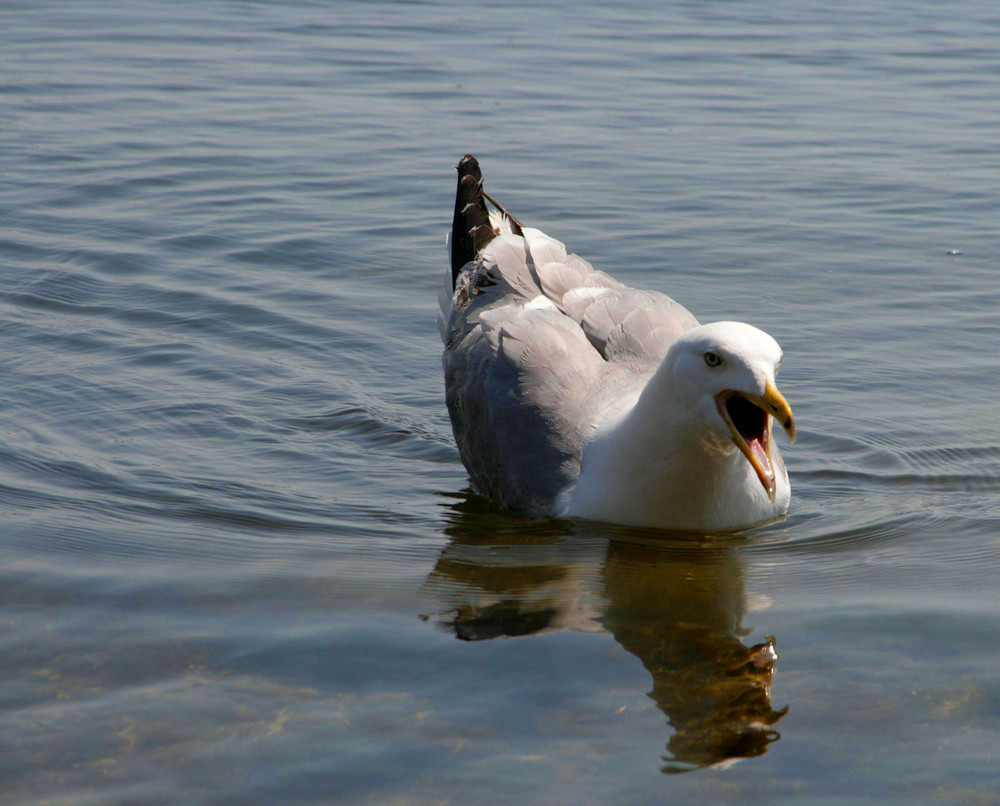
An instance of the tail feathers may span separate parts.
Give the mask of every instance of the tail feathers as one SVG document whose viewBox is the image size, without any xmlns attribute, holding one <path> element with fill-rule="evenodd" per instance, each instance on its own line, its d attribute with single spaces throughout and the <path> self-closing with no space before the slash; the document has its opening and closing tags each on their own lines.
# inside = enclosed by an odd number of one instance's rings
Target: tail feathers
<svg viewBox="0 0 1000 806">
<path fill-rule="evenodd" d="M 477 160 L 472 154 L 466 154 L 457 165 L 458 182 L 451 240 L 451 276 L 453 288 L 463 267 L 475 259 L 476 255 L 495 237 L 503 232 L 521 233 L 521 224 L 483 190 L 481 169 Z M 487 200 L 495 206 L 500 215 L 494 212 L 492 216 L 487 206 Z"/>
</svg>

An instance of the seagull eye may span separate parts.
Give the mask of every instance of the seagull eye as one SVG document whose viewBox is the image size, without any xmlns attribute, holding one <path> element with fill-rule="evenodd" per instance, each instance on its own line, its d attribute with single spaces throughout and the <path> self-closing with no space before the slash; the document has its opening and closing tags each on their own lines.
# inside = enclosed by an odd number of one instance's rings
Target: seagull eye
<svg viewBox="0 0 1000 806">
<path fill-rule="evenodd" d="M 722 360 L 721 356 L 714 352 L 706 352 L 703 357 L 707 366 L 713 368 L 720 366 L 722 364 Z"/>
</svg>

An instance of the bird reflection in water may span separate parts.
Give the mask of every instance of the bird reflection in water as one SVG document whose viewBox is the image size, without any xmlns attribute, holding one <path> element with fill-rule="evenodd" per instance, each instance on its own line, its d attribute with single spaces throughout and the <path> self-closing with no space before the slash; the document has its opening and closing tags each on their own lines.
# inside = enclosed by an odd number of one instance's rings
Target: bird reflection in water
<svg viewBox="0 0 1000 806">
<path fill-rule="evenodd" d="M 741 625 L 746 609 L 744 574 L 737 539 L 672 536 L 624 528 L 556 521 L 528 521 L 510 516 L 471 494 L 448 508 L 449 540 L 424 588 L 444 608 L 433 618 L 462 640 L 475 641 L 529 635 L 558 630 L 605 631 L 642 662 L 654 681 L 649 695 L 673 727 L 662 770 L 669 773 L 722 765 L 763 754 L 780 735 L 773 727 L 788 710 L 771 708 L 770 684 L 778 657 L 773 636 L 749 648 L 740 640 L 752 631 Z"/>
</svg>

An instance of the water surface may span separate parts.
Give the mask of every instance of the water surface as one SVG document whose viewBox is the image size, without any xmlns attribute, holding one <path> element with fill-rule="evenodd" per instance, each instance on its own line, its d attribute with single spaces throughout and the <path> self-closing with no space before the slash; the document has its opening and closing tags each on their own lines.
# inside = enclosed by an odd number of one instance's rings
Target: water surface
<svg viewBox="0 0 1000 806">
<path fill-rule="evenodd" d="M 8 3 L 0 14 L 0 165 L 0 558 L 1 779 L 6 803 L 376 803 L 995 802 L 1000 792 L 1000 687 L 997 682 L 1000 471 L 997 199 L 1000 195 L 997 9 L 984 2 L 820 6 L 792 3 L 527 4 L 492 10 L 440 3 Z M 527 521 L 501 512 L 469 491 L 445 412 L 434 314 L 458 157 L 470 150 L 481 158 L 489 190 L 518 215 L 629 284 L 670 293 L 703 320 L 740 318 L 772 332 L 786 351 L 780 385 L 795 410 L 801 439 L 784 452 L 794 491 L 788 519 L 741 535 L 710 538 L 576 523 Z"/>
</svg>

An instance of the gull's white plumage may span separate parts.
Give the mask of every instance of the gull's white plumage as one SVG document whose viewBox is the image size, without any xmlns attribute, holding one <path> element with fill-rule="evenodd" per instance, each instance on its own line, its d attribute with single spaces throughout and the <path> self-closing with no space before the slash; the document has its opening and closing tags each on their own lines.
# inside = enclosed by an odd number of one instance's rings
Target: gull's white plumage
<svg viewBox="0 0 1000 806">
<path fill-rule="evenodd" d="M 459 191 L 450 243 L 453 267 L 440 302 L 447 401 L 460 454 L 478 491 L 508 508 L 533 516 L 565 516 L 677 529 L 732 530 L 772 520 L 786 512 L 791 492 L 783 462 L 769 435 L 772 414 L 795 436 L 791 412 L 774 382 L 782 351 L 769 335 L 745 323 L 723 322 L 701 326 L 687 310 L 664 294 L 627 288 L 538 230 L 522 226 L 501 209 L 487 211 L 477 162 L 468 154 L 459 165 Z"/>
</svg>

